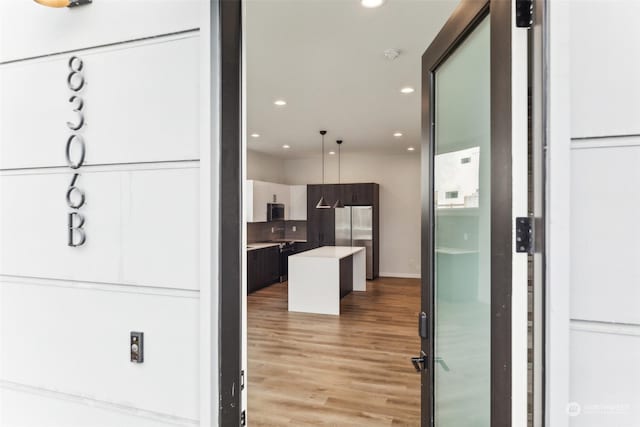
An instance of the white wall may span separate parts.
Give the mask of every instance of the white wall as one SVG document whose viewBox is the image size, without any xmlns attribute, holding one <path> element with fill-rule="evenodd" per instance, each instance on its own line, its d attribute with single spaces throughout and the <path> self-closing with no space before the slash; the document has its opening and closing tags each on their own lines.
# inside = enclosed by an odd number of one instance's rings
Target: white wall
<svg viewBox="0 0 640 427">
<path fill-rule="evenodd" d="M 285 161 L 281 158 L 253 150 L 246 150 L 247 156 L 246 162 L 247 162 L 246 171 L 247 179 L 277 183 L 285 183 L 286 179 L 284 169 Z"/>
<path fill-rule="evenodd" d="M 0 64 L 0 426 L 138 426 L 197 425 L 200 417 L 200 235 L 200 146 L 201 74 L 200 5 L 197 0 L 152 2 L 99 1 L 76 9 L 51 9 L 31 1 L 5 0 L 0 7 Z M 65 122 L 74 119 L 66 78 L 69 72 L 67 62 L 73 54 L 83 59 L 86 86 L 76 94 L 83 97 L 86 125 L 77 132 L 85 138 L 86 162 L 74 172 L 65 163 L 65 142 L 71 133 Z M 77 183 L 87 197 L 80 211 L 86 218 L 87 243 L 75 248 L 67 246 L 67 205 L 65 197 L 73 172 L 80 173 Z M 129 332 L 145 332 L 145 360 L 142 365 L 129 362 Z"/>
<path fill-rule="evenodd" d="M 640 51 L 637 46 L 640 36 L 640 28 L 634 20 L 640 13 L 640 3 L 633 1 L 576 1 L 571 3 L 568 22 L 570 30 L 570 69 L 567 82 L 562 76 L 552 77 L 551 85 L 570 84 L 570 140 L 552 140 L 550 144 L 567 144 L 570 148 L 570 163 L 563 166 L 570 171 L 570 191 L 563 196 L 569 199 L 570 237 L 570 282 L 569 401 L 573 403 L 565 420 L 572 426 L 586 427 L 607 425 L 626 426 L 640 426 L 640 264 L 640 229 L 634 225 L 640 216 L 640 87 Z M 550 288 L 566 286 L 564 282 L 549 283 Z M 555 253 L 552 245 L 549 254 L 553 261 Z M 564 184 L 561 180 L 555 180 L 561 188 Z M 551 191 L 555 190 L 551 175 Z"/>
<path fill-rule="evenodd" d="M 554 1 L 545 3 L 549 17 L 546 33 L 549 39 L 548 60 L 541 69 L 548 70 L 548 86 L 547 93 L 548 105 L 546 134 L 548 138 L 546 156 L 545 216 L 546 248 L 544 306 L 545 304 L 544 364 L 545 426 L 567 427 L 569 422 L 567 407 L 569 400 L 569 372 L 570 368 L 569 345 L 570 270 L 569 266 L 570 254 L 570 173 L 571 169 L 570 152 L 570 69 L 569 64 L 570 40 L 569 33 L 570 11 L 569 2 Z M 541 10 L 536 11 L 541 16 Z"/>
<path fill-rule="evenodd" d="M 341 183 L 374 182 L 380 184 L 380 276 L 420 277 L 420 157 L 418 151 L 407 154 L 384 154 L 346 153 L 342 154 Z M 285 160 L 285 176 L 287 184 L 313 184 L 322 182 L 320 156 Z M 338 183 L 338 165 L 337 156 L 326 156 L 326 183 Z"/>
</svg>

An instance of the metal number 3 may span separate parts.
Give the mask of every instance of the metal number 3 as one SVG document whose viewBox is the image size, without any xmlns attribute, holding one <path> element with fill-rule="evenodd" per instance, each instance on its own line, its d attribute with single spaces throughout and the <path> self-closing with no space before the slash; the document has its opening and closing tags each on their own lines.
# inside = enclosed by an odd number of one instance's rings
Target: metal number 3
<svg viewBox="0 0 640 427">
<path fill-rule="evenodd" d="M 84 124 L 84 115 L 82 111 L 84 104 L 82 98 L 74 94 L 68 101 L 73 105 L 73 112 L 77 113 L 78 117 L 78 122 L 77 124 L 67 121 L 67 125 L 70 129 L 75 131 L 81 129 Z"/>
</svg>

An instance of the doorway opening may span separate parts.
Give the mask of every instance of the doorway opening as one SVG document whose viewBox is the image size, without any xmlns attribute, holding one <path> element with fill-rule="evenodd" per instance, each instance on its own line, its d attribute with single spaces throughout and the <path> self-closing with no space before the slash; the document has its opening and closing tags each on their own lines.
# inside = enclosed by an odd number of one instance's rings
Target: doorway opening
<svg viewBox="0 0 640 427">
<path fill-rule="evenodd" d="M 308 424 L 327 422 L 342 425 L 433 424 L 434 382 L 424 369 L 460 372 L 455 358 L 445 360 L 423 344 L 434 335 L 437 310 L 428 309 L 430 299 L 424 285 L 437 286 L 432 277 L 425 282 L 424 273 L 434 274 L 433 253 L 469 258 L 481 281 L 480 259 L 464 247 L 446 247 L 424 237 L 425 227 L 437 232 L 438 224 L 425 213 L 425 206 L 473 214 L 487 207 L 488 200 L 472 186 L 481 187 L 486 150 L 452 141 L 458 149 L 436 153 L 425 141 L 425 106 L 434 101 L 425 90 L 425 49 L 436 44 L 438 66 L 454 54 L 487 14 L 490 2 L 429 2 L 381 2 L 373 9 L 368 2 L 303 2 L 292 0 L 243 2 L 243 126 L 242 130 L 243 244 L 240 249 L 245 287 L 241 292 L 243 343 L 239 384 L 246 385 L 238 398 L 233 380 L 229 389 L 244 410 L 238 418 L 256 425 Z M 493 150 L 495 129 L 503 137 L 524 122 L 524 145 L 510 147 L 525 157 L 512 165 L 517 172 L 497 198 L 491 186 L 491 229 L 504 229 L 492 237 L 490 263 L 506 269 L 491 269 L 491 297 L 483 293 L 486 305 L 506 307 L 502 314 L 510 319 L 497 328 L 491 319 L 490 374 L 478 380 L 491 383 L 491 421 L 485 416 L 486 426 L 494 423 L 496 397 L 502 393 L 508 401 L 514 388 L 525 409 L 516 413 L 526 418 L 526 256 L 493 264 L 496 256 L 504 256 L 496 242 L 510 252 L 513 205 L 501 212 L 499 200 L 510 191 L 512 179 L 526 186 L 526 106 L 525 119 L 491 128 L 491 183 L 499 182 Z M 512 6 L 498 5 L 491 17 L 491 116 L 515 108 L 513 99 L 493 96 L 505 88 L 494 82 L 512 66 L 503 39 L 515 40 L 509 18 Z M 525 284 L 512 313 L 507 273 L 524 273 Z M 441 189 L 423 174 L 454 163 L 453 176 Z M 440 296 L 481 295 L 479 282 L 472 293 L 454 287 L 465 280 L 455 280 Z M 450 230 L 478 244 L 481 235 L 470 238 L 463 225 Z M 408 362 L 422 343 L 423 355 L 412 359 L 422 376 L 415 374 Z M 460 164 L 472 170 L 470 179 L 459 181 Z M 513 405 L 499 416 L 511 421 Z M 501 363 L 511 369 L 501 375 L 496 369 Z M 524 329 L 514 336 L 511 325 Z M 450 45 L 440 44 L 451 36 Z M 425 351 L 437 358 L 427 359 Z"/>
<path fill-rule="evenodd" d="M 456 1 L 428 2 L 387 2 L 376 8 L 364 7 L 360 1 L 309 2 L 293 1 L 248 1 L 244 3 L 245 111 L 246 170 L 245 183 L 247 309 L 247 420 L 253 425 L 271 425 L 327 423 L 337 425 L 416 425 L 420 423 L 420 377 L 409 361 L 419 348 L 417 321 L 420 310 L 421 145 L 421 56 L 457 5 Z M 365 248 L 344 257 L 336 252 L 336 248 Z M 357 270 L 362 266 L 365 282 L 360 285 Z"/>
</svg>

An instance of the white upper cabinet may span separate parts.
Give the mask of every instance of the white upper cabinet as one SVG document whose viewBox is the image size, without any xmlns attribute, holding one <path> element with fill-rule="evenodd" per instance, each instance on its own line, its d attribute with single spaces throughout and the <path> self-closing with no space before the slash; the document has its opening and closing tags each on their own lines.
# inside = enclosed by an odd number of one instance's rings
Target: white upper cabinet
<svg viewBox="0 0 640 427">
<path fill-rule="evenodd" d="M 285 220 L 290 219 L 290 209 L 291 199 L 290 186 L 284 184 L 280 184 L 253 180 L 248 180 L 245 193 L 245 204 L 246 208 L 247 222 L 267 222 L 267 203 L 281 203 L 285 205 Z"/>
<path fill-rule="evenodd" d="M 307 221 L 307 185 L 291 185 L 290 188 L 290 196 L 289 219 L 292 220 L 296 220 Z"/>
<path fill-rule="evenodd" d="M 141 1 L 119 0 L 94 0 L 92 4 L 73 8 L 53 8 L 42 6 L 32 0 L 1 0 L 0 5 L 0 62 L 12 61 L 61 52 L 65 52 L 195 29 L 200 27 L 201 13 L 200 0 L 151 0 Z"/>
</svg>

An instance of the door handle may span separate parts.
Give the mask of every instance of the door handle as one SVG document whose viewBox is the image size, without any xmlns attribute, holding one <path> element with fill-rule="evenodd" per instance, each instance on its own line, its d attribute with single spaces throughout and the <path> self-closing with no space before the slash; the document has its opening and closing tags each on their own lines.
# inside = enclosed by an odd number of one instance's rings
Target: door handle
<svg viewBox="0 0 640 427">
<path fill-rule="evenodd" d="M 423 350 L 422 352 L 421 350 L 421 355 L 417 357 L 413 357 L 412 356 L 411 361 L 417 373 L 421 372 L 426 369 L 426 365 L 427 357 Z"/>
</svg>

